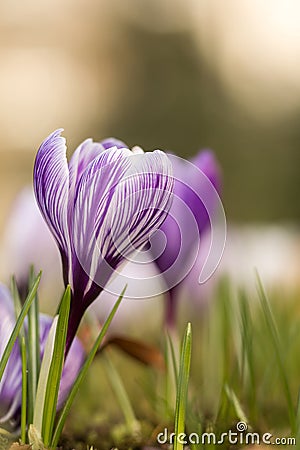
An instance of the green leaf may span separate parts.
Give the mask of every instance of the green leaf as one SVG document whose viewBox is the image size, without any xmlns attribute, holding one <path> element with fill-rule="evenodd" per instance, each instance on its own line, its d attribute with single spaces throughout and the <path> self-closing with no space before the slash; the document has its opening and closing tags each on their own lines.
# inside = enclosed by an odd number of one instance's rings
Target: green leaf
<svg viewBox="0 0 300 450">
<path fill-rule="evenodd" d="M 190 370 L 191 356 L 192 344 L 192 336 L 191 323 L 188 323 L 185 333 L 182 345 L 181 352 L 178 385 L 176 402 L 175 421 L 175 429 L 174 450 L 183 450 L 183 443 L 178 441 L 178 437 L 184 432 L 185 428 L 185 422 L 186 410 L 187 398 L 188 386 Z"/>
<path fill-rule="evenodd" d="M 35 430 L 41 435 L 42 429 L 43 419 L 43 415 L 45 399 L 47 384 L 54 348 L 54 344 L 58 320 L 58 316 L 55 316 L 52 323 L 46 342 L 45 347 L 44 354 L 41 366 L 38 383 L 37 390 L 36 399 L 34 407 L 33 425 Z"/>
<path fill-rule="evenodd" d="M 16 319 L 20 314 L 22 309 L 22 305 L 18 289 L 16 281 L 14 276 L 12 276 L 11 281 L 11 291 L 14 302 L 14 304 Z M 24 335 L 24 332 L 23 333 Z"/>
<path fill-rule="evenodd" d="M 51 444 L 51 448 L 56 448 L 62 431 L 68 414 L 75 397 L 80 387 L 93 360 L 102 341 L 113 318 L 117 310 L 126 290 L 127 286 L 125 286 L 119 298 L 116 302 L 104 324 L 89 354 L 76 379 L 59 416 L 58 420 L 53 436 Z"/>
<path fill-rule="evenodd" d="M 22 371 L 22 393 L 21 416 L 21 440 L 24 445 L 26 442 L 26 422 L 27 416 L 26 418 L 27 406 L 27 368 L 26 345 L 25 338 L 26 337 L 22 336 L 21 343 L 21 349 Z"/>
<path fill-rule="evenodd" d="M 39 284 L 41 276 L 41 271 L 36 278 L 34 283 L 27 297 L 19 315 L 17 319 L 16 323 L 9 340 L 7 344 L 0 362 L 0 382 L 4 372 L 12 350 L 17 338 L 19 334 L 24 321 L 30 307 L 35 297 Z"/>
<path fill-rule="evenodd" d="M 53 353 L 48 377 L 45 398 L 43 417 L 42 436 L 45 446 L 49 447 L 51 441 L 56 411 L 60 383 L 64 361 L 65 347 L 67 334 L 71 297 L 71 291 L 70 286 L 67 286 L 61 305 L 59 313 L 55 337 Z"/>
<path fill-rule="evenodd" d="M 36 396 L 36 393 L 40 368 L 40 350 L 39 327 L 39 316 L 38 297 L 36 294 L 28 313 L 28 329 L 27 336 L 28 358 L 28 422 L 32 424 L 33 418 L 33 413 Z M 30 270 L 29 281 L 29 286 L 31 287 L 33 282 L 34 276 L 34 270 L 32 266 Z"/>
</svg>

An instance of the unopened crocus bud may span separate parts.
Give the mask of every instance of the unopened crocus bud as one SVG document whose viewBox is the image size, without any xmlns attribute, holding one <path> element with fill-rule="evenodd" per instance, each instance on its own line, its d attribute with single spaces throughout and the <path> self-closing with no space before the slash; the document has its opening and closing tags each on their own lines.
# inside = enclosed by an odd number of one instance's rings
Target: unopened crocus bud
<svg viewBox="0 0 300 450">
<path fill-rule="evenodd" d="M 60 280 L 60 256 L 55 241 L 43 219 L 36 202 L 33 191 L 31 187 L 25 187 L 19 194 L 14 202 L 6 223 L 2 243 L 2 270 L 4 278 L 8 281 L 13 274 L 15 278 L 22 299 L 25 299 L 28 291 L 28 284 L 30 268 L 32 265 L 38 273 L 42 269 L 41 289 L 46 292 L 45 298 L 54 298 L 61 293 L 63 286 Z M 56 305 L 52 308 L 55 309 Z"/>
<path fill-rule="evenodd" d="M 177 288 L 187 275 L 195 262 L 200 249 L 201 240 L 212 219 L 211 214 L 219 200 L 218 192 L 220 191 L 220 171 L 218 163 L 213 153 L 207 149 L 200 152 L 189 162 L 175 156 L 169 155 L 172 162 L 174 180 L 173 201 L 168 216 L 160 228 L 165 237 L 165 244 L 163 251 L 159 251 L 160 240 L 154 238 L 152 242 L 154 255 L 159 254 L 155 261 L 166 283 L 169 293 L 166 305 L 165 323 L 170 326 L 174 326 L 176 311 L 176 296 Z"/>
</svg>

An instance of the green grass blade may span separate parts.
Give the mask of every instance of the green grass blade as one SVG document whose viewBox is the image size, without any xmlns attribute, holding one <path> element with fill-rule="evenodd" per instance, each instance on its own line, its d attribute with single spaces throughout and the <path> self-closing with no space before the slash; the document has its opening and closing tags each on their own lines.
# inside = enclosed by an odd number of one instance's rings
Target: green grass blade
<svg viewBox="0 0 300 450">
<path fill-rule="evenodd" d="M 188 323 L 185 333 L 182 345 L 181 352 L 178 384 L 176 401 L 175 420 L 175 429 L 174 450 L 183 450 L 183 444 L 177 440 L 181 433 L 184 433 L 185 427 L 185 421 L 186 409 L 188 386 L 190 370 L 191 357 L 192 341 L 192 336 L 191 325 L 192 324 Z"/>
<path fill-rule="evenodd" d="M 13 298 L 15 311 L 16 319 L 20 314 L 22 309 L 22 305 L 18 289 L 16 281 L 14 276 L 12 276 L 11 281 L 11 293 Z"/>
<path fill-rule="evenodd" d="M 124 295 L 127 286 L 125 286 L 119 298 L 116 302 L 104 324 L 89 354 L 76 379 L 59 416 L 58 420 L 53 436 L 51 444 L 51 448 L 56 448 L 62 431 L 68 414 L 75 397 L 78 391 L 95 356 L 100 345 L 115 314 Z"/>
<path fill-rule="evenodd" d="M 18 317 L 15 325 L 0 362 L 0 381 L 1 381 L 4 371 L 10 356 L 12 350 L 17 338 L 19 334 L 25 318 L 32 303 L 35 297 L 39 284 L 41 276 L 41 271 L 36 278 L 34 283 L 26 299 L 24 304 Z"/>
<path fill-rule="evenodd" d="M 280 338 L 273 314 L 267 297 L 258 273 L 256 273 L 257 277 L 258 287 L 258 292 L 260 299 L 264 315 L 265 320 L 267 327 L 271 340 L 276 358 L 276 362 L 278 367 L 281 380 L 287 403 L 290 423 L 291 431 L 294 435 L 296 431 L 296 416 L 293 403 L 292 395 L 290 390 L 286 368 L 284 362 L 284 351 L 282 347 Z"/>
<path fill-rule="evenodd" d="M 224 386 L 224 391 L 229 401 L 233 408 L 236 415 L 239 420 L 244 422 L 248 424 L 249 422 L 247 417 L 244 411 L 242 406 L 233 390 L 227 385 Z"/>
<path fill-rule="evenodd" d="M 46 390 L 44 407 L 42 431 L 42 436 L 45 446 L 49 447 L 51 441 L 55 417 L 60 383 L 64 361 L 65 347 L 67 334 L 71 297 L 71 291 L 70 286 L 67 286 L 60 309 L 55 337 L 53 353 L 49 372 Z"/>
<path fill-rule="evenodd" d="M 54 343 L 56 332 L 57 326 L 58 316 L 55 316 L 52 323 L 46 342 L 45 347 L 43 359 L 42 361 L 37 389 L 36 399 L 34 408 L 33 425 L 34 429 L 37 430 L 38 434 L 41 436 L 42 431 L 43 415 L 45 399 L 48 377 L 54 349 Z"/>
<path fill-rule="evenodd" d="M 22 371 L 22 393 L 21 416 L 21 440 L 24 445 L 26 442 L 26 424 L 27 416 L 26 418 L 27 408 L 27 366 L 26 345 L 25 338 L 26 337 L 22 336 L 21 343 L 21 349 Z"/>
<path fill-rule="evenodd" d="M 138 423 L 134 413 L 134 411 L 122 380 L 113 363 L 109 355 L 109 350 L 106 350 L 103 355 L 108 377 L 109 382 L 116 397 L 125 419 L 128 429 L 129 433 L 133 434 L 137 432 L 138 427 Z"/>
<path fill-rule="evenodd" d="M 27 335 L 28 357 L 28 423 L 32 423 L 33 419 L 33 414 L 36 396 L 36 393 L 40 368 L 40 357 L 39 322 L 39 318 L 38 297 L 36 294 L 28 313 L 28 330 Z M 31 288 L 34 278 L 34 271 L 33 266 L 30 270 L 29 281 L 29 285 Z"/>
<path fill-rule="evenodd" d="M 297 443 L 298 442 L 300 442 L 300 390 L 298 394 L 297 404 L 297 408 L 296 423 L 296 432 L 295 434 Z"/>
<path fill-rule="evenodd" d="M 257 392 L 255 372 L 254 354 L 253 345 L 253 324 L 248 300 L 243 290 L 240 294 L 240 313 L 241 323 L 240 323 L 242 343 L 242 368 L 241 368 L 243 387 L 247 388 L 248 401 L 252 420 L 256 422 L 257 414 Z"/>
<path fill-rule="evenodd" d="M 166 332 L 167 338 L 167 343 L 168 347 L 170 350 L 172 362 L 174 374 L 175 380 L 178 380 L 178 364 L 176 358 L 175 350 L 172 339 L 169 332 L 168 331 Z"/>
<path fill-rule="evenodd" d="M 165 334 L 165 349 L 164 354 L 165 364 L 166 370 L 164 378 L 164 409 L 163 413 L 166 418 L 174 419 L 174 408 L 176 400 L 178 379 L 178 371 L 180 347 L 179 339 L 177 335 L 176 330 L 168 330 Z"/>
</svg>

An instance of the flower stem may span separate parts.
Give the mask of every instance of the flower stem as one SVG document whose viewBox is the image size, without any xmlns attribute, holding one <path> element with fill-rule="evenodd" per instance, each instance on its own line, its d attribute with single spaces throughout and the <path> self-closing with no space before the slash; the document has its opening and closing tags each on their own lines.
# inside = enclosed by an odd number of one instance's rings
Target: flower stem
<svg viewBox="0 0 300 450">
<path fill-rule="evenodd" d="M 167 296 L 165 300 L 165 314 L 164 318 L 167 329 L 171 330 L 176 328 L 176 321 L 177 301 L 176 297 L 174 294 L 174 289 L 173 291 L 172 289 L 167 292 Z"/>
</svg>

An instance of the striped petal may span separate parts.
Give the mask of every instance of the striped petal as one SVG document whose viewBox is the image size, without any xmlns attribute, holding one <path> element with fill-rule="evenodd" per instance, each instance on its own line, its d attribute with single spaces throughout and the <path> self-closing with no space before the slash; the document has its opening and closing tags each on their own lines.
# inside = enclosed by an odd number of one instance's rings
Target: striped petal
<svg viewBox="0 0 300 450">
<path fill-rule="evenodd" d="M 166 246 L 164 250 L 156 260 L 157 265 L 163 274 L 169 288 L 178 284 L 186 275 L 191 265 L 190 261 L 195 260 L 199 248 L 201 235 L 209 226 L 211 214 L 217 204 L 218 196 L 217 192 L 220 190 L 220 170 L 216 159 L 211 151 L 206 150 L 198 153 L 198 155 L 189 162 L 173 155 L 169 155 L 172 162 L 175 181 L 174 188 L 174 200 L 169 215 L 161 227 L 161 231 L 166 235 Z M 154 238 L 153 243 L 155 252 L 156 243 Z"/>
<path fill-rule="evenodd" d="M 102 146 L 106 149 L 113 148 L 111 147 L 124 148 L 128 148 L 126 144 L 122 141 L 111 137 L 112 138 L 108 138 L 101 141 Z"/>
<path fill-rule="evenodd" d="M 118 186 L 112 201 L 111 209 L 106 220 L 111 230 L 111 234 L 110 239 L 113 245 L 111 246 L 112 254 L 108 253 L 110 259 L 117 259 L 118 263 L 144 244 L 148 239 L 151 233 L 161 225 L 168 213 L 171 203 L 171 194 L 173 186 L 172 172 L 172 168 L 167 157 L 163 152 L 157 151 L 151 153 L 141 154 L 137 154 L 131 157 L 131 164 L 123 180 Z"/>
<path fill-rule="evenodd" d="M 173 183 L 171 175 L 171 165 L 166 155 L 159 151 L 146 154 L 133 155 L 130 150 L 113 148 L 96 161 L 82 179 L 79 188 L 75 212 L 74 233 L 75 247 L 80 264 L 89 274 L 92 280 L 102 287 L 105 285 L 112 272 L 120 263 L 124 259 L 147 241 L 149 234 L 163 222 L 170 206 L 170 200 Z"/>
<path fill-rule="evenodd" d="M 114 147 L 119 149 L 123 148 L 127 148 L 126 144 L 119 140 L 114 138 L 107 138 L 99 143 L 95 143 L 92 139 L 88 139 L 83 142 L 75 151 L 72 156 L 69 162 L 70 182 L 70 191 L 74 192 L 80 178 L 83 173 L 88 167 L 91 162 L 95 159 L 103 152 Z"/>
<path fill-rule="evenodd" d="M 77 185 L 83 173 L 87 168 L 90 163 L 105 150 L 105 147 L 99 143 L 94 143 L 91 139 L 87 139 L 76 149 L 71 158 L 69 162 L 69 175 L 70 193 L 69 204 L 73 203 L 74 197 L 74 193 Z"/>
<path fill-rule="evenodd" d="M 62 130 L 60 129 L 51 134 L 41 145 L 37 154 L 34 169 L 34 186 L 36 198 L 40 209 L 46 221 L 58 244 L 62 257 L 66 279 L 67 275 L 67 268 L 68 250 L 70 245 L 69 240 L 69 234 L 67 218 L 67 209 L 69 185 L 69 173 L 66 155 L 66 148 L 65 139 L 59 135 Z"/>
<path fill-rule="evenodd" d="M 101 232 L 102 227 L 105 216 L 110 207 L 110 201 L 116 187 L 126 172 L 130 162 L 128 156 L 132 153 L 127 149 L 118 149 L 114 147 L 99 155 L 90 165 L 81 178 L 75 196 L 74 222 L 73 235 L 72 234 L 75 254 L 74 261 L 77 261 L 76 268 L 73 264 L 73 273 L 78 275 L 74 277 L 74 287 L 76 291 L 82 289 L 84 274 L 89 276 L 85 279 L 93 278 L 92 274 L 93 270 L 92 268 L 93 258 L 97 250 L 96 246 L 97 242 L 96 229 Z M 79 276 L 80 270 L 82 273 L 82 267 L 84 273 Z"/>
</svg>

